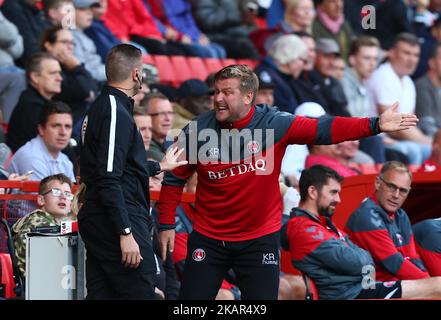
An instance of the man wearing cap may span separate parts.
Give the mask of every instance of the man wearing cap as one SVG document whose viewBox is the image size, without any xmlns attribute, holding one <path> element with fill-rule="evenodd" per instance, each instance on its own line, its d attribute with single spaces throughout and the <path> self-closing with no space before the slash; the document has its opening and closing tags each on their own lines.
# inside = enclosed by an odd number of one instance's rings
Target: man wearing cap
<svg viewBox="0 0 441 320">
<path fill-rule="evenodd" d="M 256 97 L 256 104 L 266 104 L 270 106 L 274 106 L 274 86 L 275 86 L 270 75 L 266 72 L 263 72 L 258 75 L 259 79 L 259 88 Z"/>
<path fill-rule="evenodd" d="M 328 114 L 342 116 L 350 116 L 347 107 L 348 103 L 342 87 L 339 81 L 333 77 L 334 71 L 334 62 L 336 58 L 340 56 L 340 50 L 339 46 L 335 40 L 328 38 L 317 39 L 316 46 L 317 55 L 315 65 L 315 69 L 318 73 L 316 80 L 322 89 L 321 92 L 326 101 L 325 109 Z"/>
<path fill-rule="evenodd" d="M 84 30 L 92 25 L 93 19 L 92 6 L 100 5 L 98 0 L 74 0 L 73 2 L 75 9 L 75 28 L 71 31 L 74 38 L 74 54 L 79 61 L 84 64 L 87 71 L 89 71 L 94 79 L 100 82 L 106 81 L 105 67 L 103 62 L 98 54 L 94 43 L 84 32 Z"/>
<path fill-rule="evenodd" d="M 211 110 L 213 107 L 213 102 L 212 100 L 213 90 L 208 87 L 204 82 L 198 79 L 191 79 L 182 83 L 177 92 L 177 102 L 174 106 L 176 114 L 174 118 L 172 128 L 175 129 L 181 129 L 197 116 L 202 113 Z"/>
</svg>

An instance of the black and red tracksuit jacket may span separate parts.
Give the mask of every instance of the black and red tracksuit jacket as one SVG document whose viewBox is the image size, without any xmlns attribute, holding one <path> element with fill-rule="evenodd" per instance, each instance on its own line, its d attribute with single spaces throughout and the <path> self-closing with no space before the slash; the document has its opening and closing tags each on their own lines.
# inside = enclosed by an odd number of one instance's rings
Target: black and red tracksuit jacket
<svg viewBox="0 0 441 320">
<path fill-rule="evenodd" d="M 279 189 L 278 177 L 280 173 L 281 162 L 288 144 L 331 144 L 378 134 L 377 125 L 378 118 L 323 117 L 318 119 L 312 119 L 281 112 L 265 105 L 252 106 L 247 116 L 239 121 L 227 124 L 218 122 L 213 111 L 202 114 L 183 129 L 178 142 L 186 147 L 186 156 L 190 163 L 180 167 L 165 175 L 157 208 L 160 213 L 161 229 L 173 229 L 175 224 L 175 210 L 180 201 L 182 191 L 187 179 L 196 171 L 198 175 L 198 181 L 195 204 L 197 212 L 194 216 L 194 230 L 210 238 L 227 241 L 243 241 L 257 238 L 281 230 L 282 201 Z M 236 154 L 239 148 L 239 158 L 229 159 L 228 154 Z M 233 140 L 237 142 L 238 148 L 234 148 Z"/>
<path fill-rule="evenodd" d="M 408 216 L 404 210 L 400 209 L 396 212 L 391 214 L 386 212 L 376 201 L 374 196 L 365 199 L 357 210 L 348 219 L 345 229 L 352 241 L 359 246 L 370 252 L 376 264 L 376 277 L 377 281 L 389 281 L 419 279 L 429 277 L 424 265 L 419 256 L 416 249 L 411 225 Z"/>
<path fill-rule="evenodd" d="M 431 219 L 425 220 L 413 225 L 413 229 L 415 241 L 418 253 L 419 253 L 428 271 L 431 276 L 441 276 L 441 218 L 436 219 Z"/>
<path fill-rule="evenodd" d="M 316 285 L 320 299 L 352 299 L 357 297 L 362 290 L 365 275 L 369 272 L 369 267 L 374 272 L 374 263 L 370 253 L 352 243 L 346 234 L 338 229 L 323 216 L 317 216 L 306 210 L 299 208 L 292 208 L 290 220 L 283 226 L 281 234 L 281 245 L 285 250 L 289 250 L 291 260 L 294 266 L 312 279 Z"/>
</svg>

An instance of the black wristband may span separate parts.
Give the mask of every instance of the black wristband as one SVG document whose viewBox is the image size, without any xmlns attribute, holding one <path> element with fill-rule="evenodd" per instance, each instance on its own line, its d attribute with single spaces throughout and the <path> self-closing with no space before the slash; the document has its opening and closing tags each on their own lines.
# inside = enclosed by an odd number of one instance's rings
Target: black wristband
<svg viewBox="0 0 441 320">
<path fill-rule="evenodd" d="M 375 128 L 377 133 L 381 133 L 382 132 L 380 128 L 380 119 L 378 116 L 375 123 Z"/>
</svg>

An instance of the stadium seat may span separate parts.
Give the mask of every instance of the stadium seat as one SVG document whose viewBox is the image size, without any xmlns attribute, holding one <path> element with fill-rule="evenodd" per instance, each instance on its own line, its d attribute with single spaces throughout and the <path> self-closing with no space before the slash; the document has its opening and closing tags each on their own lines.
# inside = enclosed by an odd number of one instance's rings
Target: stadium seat
<svg viewBox="0 0 441 320">
<path fill-rule="evenodd" d="M 259 62 L 258 60 L 248 59 L 238 59 L 237 62 L 239 64 L 244 64 L 248 65 L 249 68 L 254 69 L 256 67 Z"/>
<path fill-rule="evenodd" d="M 219 60 L 221 61 L 223 67 L 225 67 L 231 65 L 237 64 L 237 61 L 234 59 L 228 58 L 230 59 L 223 59 Z"/>
<path fill-rule="evenodd" d="M 204 61 L 207 69 L 209 73 L 217 72 L 218 71 L 223 68 L 223 66 L 220 59 L 212 58 L 205 58 Z"/>
<path fill-rule="evenodd" d="M 306 289 L 305 301 L 306 300 L 319 300 L 318 291 L 315 284 L 312 280 L 312 279 L 307 276 L 307 275 L 302 273 L 302 276 L 305 283 Z"/>
<path fill-rule="evenodd" d="M 361 163 L 357 165 L 360 169 L 362 174 L 376 174 L 379 172 L 376 164 L 365 163 Z"/>
<path fill-rule="evenodd" d="M 170 56 L 171 63 L 175 74 L 175 78 L 176 82 L 174 84 L 177 86 L 181 84 L 183 82 L 189 79 L 194 78 L 191 70 L 188 63 L 187 58 L 188 57 L 182 56 Z"/>
<path fill-rule="evenodd" d="M 192 77 L 193 77 L 200 80 L 205 81 L 210 72 L 207 69 L 202 58 L 198 57 L 188 57 L 187 60 L 189 67 L 190 68 Z"/>
<path fill-rule="evenodd" d="M 171 61 L 169 56 L 161 55 L 154 55 L 153 58 L 154 63 L 156 66 L 158 71 L 159 79 L 160 82 L 166 84 L 173 85 L 177 82 Z"/>
<path fill-rule="evenodd" d="M 1 281 L 5 286 L 5 298 L 10 298 L 15 297 L 14 288 L 15 288 L 15 284 L 13 276 L 13 271 L 11 258 L 9 253 L 0 253 L 1 275 Z"/>
<path fill-rule="evenodd" d="M 155 64 L 154 59 L 153 61 L 153 56 L 151 55 L 143 55 L 142 58 L 143 63 L 146 64 Z"/>
</svg>

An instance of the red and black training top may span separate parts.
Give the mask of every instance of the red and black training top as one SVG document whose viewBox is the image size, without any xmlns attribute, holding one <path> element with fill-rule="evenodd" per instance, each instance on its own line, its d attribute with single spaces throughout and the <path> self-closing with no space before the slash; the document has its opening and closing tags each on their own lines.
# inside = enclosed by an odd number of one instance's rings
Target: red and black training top
<svg viewBox="0 0 441 320">
<path fill-rule="evenodd" d="M 390 281 L 420 279 L 429 277 L 424 265 L 419 256 L 416 249 L 411 225 L 408 216 L 404 210 L 400 209 L 396 212 L 388 213 L 379 205 L 374 196 L 365 199 L 358 209 L 349 217 L 345 229 L 352 241 L 362 248 L 370 252 L 376 264 L 376 276 L 378 281 Z"/>
<path fill-rule="evenodd" d="M 282 159 L 288 144 L 332 144 L 347 140 L 356 139 L 377 134 L 377 118 L 324 117 L 317 119 L 312 119 L 278 111 L 265 105 L 253 106 L 245 118 L 237 122 L 227 124 L 218 122 L 213 111 L 201 115 L 184 128 L 177 142 L 186 148 L 186 156 L 189 164 L 178 168 L 165 175 L 158 205 L 161 229 L 174 229 L 175 219 L 175 208 L 179 203 L 181 194 L 187 179 L 196 171 L 198 175 L 198 183 L 196 197 L 196 205 L 197 213 L 194 217 L 194 229 L 207 237 L 227 241 L 243 241 L 257 238 L 280 230 L 282 206 L 278 180 Z"/>
</svg>

